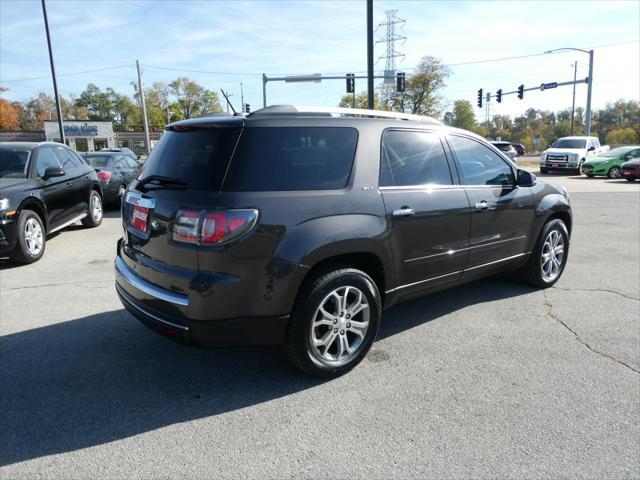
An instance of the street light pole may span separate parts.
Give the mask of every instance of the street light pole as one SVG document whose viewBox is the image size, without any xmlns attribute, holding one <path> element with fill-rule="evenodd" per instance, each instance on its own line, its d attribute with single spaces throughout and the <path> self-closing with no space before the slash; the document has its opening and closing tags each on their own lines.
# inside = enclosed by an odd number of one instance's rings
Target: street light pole
<svg viewBox="0 0 640 480">
<path fill-rule="evenodd" d="M 574 76 L 573 93 L 572 100 L 571 121 L 571 125 L 570 134 L 573 136 L 574 129 L 575 103 L 576 82 L 577 70 L 577 61 L 575 61 L 573 65 L 574 67 Z"/>
<path fill-rule="evenodd" d="M 50 35 L 45 0 L 41 0 L 45 26 L 51 70 L 52 76 L 58 121 L 61 143 L 65 144 L 65 137 L 63 125 L 62 113 L 60 99 L 58 92 L 57 83 Z"/>
<path fill-rule="evenodd" d="M 594 52 L 593 48 L 589 51 L 577 48 L 569 47 L 565 47 L 547 51 L 543 53 L 550 53 L 567 50 L 578 51 L 589 55 L 589 72 L 587 80 L 588 85 L 587 96 L 587 100 L 585 116 L 585 125 L 584 132 L 585 136 L 590 136 L 591 130 L 591 102 L 592 96 L 593 74 Z"/>
<path fill-rule="evenodd" d="M 593 73 L 593 68 L 594 52 L 592 48 L 589 52 L 589 70 L 588 79 L 587 102 L 586 109 L 585 136 L 590 136 L 591 130 L 591 101 L 592 95 Z"/>
</svg>

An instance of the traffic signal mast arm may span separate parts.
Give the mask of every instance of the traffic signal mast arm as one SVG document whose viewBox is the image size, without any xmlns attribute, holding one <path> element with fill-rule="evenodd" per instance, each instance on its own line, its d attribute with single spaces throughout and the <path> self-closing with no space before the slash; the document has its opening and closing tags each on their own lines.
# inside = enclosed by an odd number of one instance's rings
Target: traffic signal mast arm
<svg viewBox="0 0 640 480">
<path fill-rule="evenodd" d="M 574 81 L 570 81 L 555 83 L 551 83 L 543 84 L 533 87 L 522 88 L 522 92 L 538 90 L 544 91 L 545 89 L 549 89 L 570 85 L 585 83 L 588 83 L 589 80 L 588 77 L 586 78 Z M 504 97 L 505 95 L 518 94 L 520 90 L 516 89 L 517 90 L 505 92 L 501 92 L 501 96 Z M 490 98 L 495 98 L 497 95 L 491 95 Z M 545 85 L 549 85 L 546 88 Z"/>
</svg>

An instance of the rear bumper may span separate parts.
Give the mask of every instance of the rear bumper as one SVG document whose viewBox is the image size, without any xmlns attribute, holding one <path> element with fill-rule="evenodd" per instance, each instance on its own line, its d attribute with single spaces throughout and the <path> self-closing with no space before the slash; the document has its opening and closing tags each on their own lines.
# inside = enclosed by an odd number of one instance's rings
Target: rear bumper
<svg viewBox="0 0 640 480">
<path fill-rule="evenodd" d="M 131 270 L 118 254 L 115 264 L 116 281 L 115 287 L 123 306 L 144 324 L 153 330 L 177 341 L 204 346 L 261 345 L 280 345 L 283 341 L 289 318 L 289 315 L 270 317 L 246 317 L 214 320 L 192 319 L 173 314 L 177 308 L 188 306 L 189 298 L 164 289 L 144 279 Z"/>
</svg>

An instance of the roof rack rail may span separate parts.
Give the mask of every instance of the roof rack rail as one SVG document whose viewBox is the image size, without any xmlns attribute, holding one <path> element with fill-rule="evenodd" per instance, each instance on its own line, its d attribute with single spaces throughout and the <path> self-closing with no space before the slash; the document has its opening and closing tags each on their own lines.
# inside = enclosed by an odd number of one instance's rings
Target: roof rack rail
<svg viewBox="0 0 640 480">
<path fill-rule="evenodd" d="M 341 116 L 396 119 L 399 120 L 414 121 L 439 125 L 443 125 L 440 121 L 431 117 L 420 115 L 397 112 L 353 108 L 329 107 L 295 106 L 293 105 L 275 105 L 256 110 L 248 115 L 249 117 L 266 116 Z"/>
</svg>

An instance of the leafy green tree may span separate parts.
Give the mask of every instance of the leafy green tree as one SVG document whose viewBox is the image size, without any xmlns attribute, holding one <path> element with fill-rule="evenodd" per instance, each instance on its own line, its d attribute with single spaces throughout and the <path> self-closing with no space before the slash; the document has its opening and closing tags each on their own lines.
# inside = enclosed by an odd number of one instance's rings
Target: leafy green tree
<svg viewBox="0 0 640 480">
<path fill-rule="evenodd" d="M 344 108 L 349 108 L 368 109 L 368 93 L 365 91 L 357 94 L 354 101 L 354 94 L 346 94 L 342 96 L 340 102 L 338 106 Z M 374 109 L 380 109 L 380 101 L 378 96 L 374 95 Z"/>
<path fill-rule="evenodd" d="M 625 128 L 621 129 L 611 130 L 606 136 L 606 143 L 610 145 L 632 145 L 638 143 L 638 136 L 636 132 L 633 128 Z"/>
<path fill-rule="evenodd" d="M 187 77 L 180 77 L 169 84 L 169 88 L 172 95 L 176 96 L 176 102 L 181 111 L 183 118 L 187 119 L 206 112 L 218 112 L 222 111 L 217 93 L 210 91 L 206 89 Z"/>
<path fill-rule="evenodd" d="M 429 56 L 424 56 L 419 63 L 416 72 L 407 79 L 405 85 L 405 92 L 397 92 L 392 89 L 388 89 L 381 106 L 384 108 L 388 107 L 396 111 L 439 117 L 443 108 L 443 98 L 438 92 L 446 86 L 445 80 L 450 74 L 449 69 L 441 63 L 439 59 Z"/>
<path fill-rule="evenodd" d="M 446 112 L 444 119 L 447 124 L 461 129 L 472 130 L 476 127 L 476 119 L 472 104 L 466 100 L 455 100 L 452 112 Z"/>
</svg>

